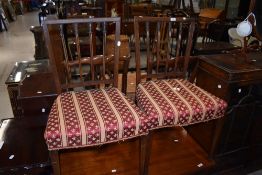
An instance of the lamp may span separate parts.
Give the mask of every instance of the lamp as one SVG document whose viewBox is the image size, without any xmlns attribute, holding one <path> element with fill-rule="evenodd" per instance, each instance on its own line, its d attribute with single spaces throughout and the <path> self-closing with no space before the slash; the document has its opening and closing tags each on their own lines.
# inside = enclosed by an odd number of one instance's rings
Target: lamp
<svg viewBox="0 0 262 175">
<path fill-rule="evenodd" d="M 244 21 L 243 21 L 237 25 L 237 29 L 236 30 L 239 36 L 244 37 L 246 37 L 250 35 L 252 31 L 252 24 L 248 21 L 250 20 L 248 20 L 250 16 L 253 16 L 254 20 L 254 26 L 256 26 L 256 20 L 255 15 L 251 12 Z"/>
<path fill-rule="evenodd" d="M 247 55 L 246 53 L 247 51 L 247 44 L 248 40 L 247 37 L 252 33 L 253 27 L 251 23 L 252 22 L 255 27 L 256 25 L 256 18 L 254 14 L 254 13 L 251 12 L 246 18 L 246 19 L 241 22 L 237 25 L 236 31 L 239 36 L 243 37 L 244 41 L 244 47 L 242 49 L 242 54 L 244 54 L 247 62 L 251 62 L 256 60 L 250 60 Z M 250 22 L 249 19 L 251 15 L 253 17 L 253 21 Z"/>
</svg>

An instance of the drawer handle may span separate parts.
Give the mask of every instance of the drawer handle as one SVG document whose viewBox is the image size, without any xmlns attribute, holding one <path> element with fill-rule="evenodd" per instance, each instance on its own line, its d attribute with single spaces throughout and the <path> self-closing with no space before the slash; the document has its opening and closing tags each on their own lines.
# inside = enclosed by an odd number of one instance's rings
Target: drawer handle
<svg viewBox="0 0 262 175">
<path fill-rule="evenodd" d="M 180 141 L 177 139 L 172 140 L 177 143 Z"/>
<path fill-rule="evenodd" d="M 42 108 L 42 113 L 45 113 L 45 108 Z"/>
<path fill-rule="evenodd" d="M 221 90 L 222 86 L 220 84 L 217 86 L 219 90 L 220 88 Z"/>
<path fill-rule="evenodd" d="M 112 173 L 116 173 L 118 171 L 116 169 L 112 169 L 111 171 Z"/>
</svg>

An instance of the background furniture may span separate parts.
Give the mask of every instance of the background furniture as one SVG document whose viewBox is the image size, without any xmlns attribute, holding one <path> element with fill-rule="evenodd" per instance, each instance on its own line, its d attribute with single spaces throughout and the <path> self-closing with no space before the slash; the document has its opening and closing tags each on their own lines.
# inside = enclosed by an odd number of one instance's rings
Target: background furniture
<svg viewBox="0 0 262 175">
<path fill-rule="evenodd" d="M 261 121 L 261 100 L 262 64 L 261 53 L 249 53 L 248 57 L 257 61 L 250 63 L 245 62 L 245 57 L 237 54 L 226 54 L 203 56 L 199 61 L 198 69 L 196 79 L 196 84 L 206 90 L 227 101 L 229 105 L 227 116 L 224 119 L 222 130 L 214 156 L 217 164 L 214 172 L 225 171 L 248 172 L 248 166 L 251 164 L 256 164 L 258 169 L 262 167 L 257 163 L 261 160 L 261 148 L 262 138 L 260 133 L 262 133 L 261 127 L 258 127 L 257 123 Z M 210 151 L 215 125 L 212 121 L 210 122 L 185 127 L 190 134 L 205 150 Z M 246 169 L 240 169 L 245 165 Z M 255 156 L 254 152 L 259 153 L 259 154 Z M 250 152 L 253 152 L 251 157 Z"/>
<path fill-rule="evenodd" d="M 33 34 L 34 35 L 35 47 L 35 55 L 34 53 L 35 60 L 43 59 L 47 59 L 48 58 L 47 54 L 47 50 L 45 44 L 43 33 L 43 29 L 42 26 L 32 26 L 31 25 L 30 30 Z"/>
<path fill-rule="evenodd" d="M 20 104 L 17 98 L 18 98 L 18 94 L 20 83 L 22 83 L 25 78 L 33 74 L 36 74 L 36 76 L 39 74 L 38 78 L 41 79 L 41 73 L 46 73 L 51 72 L 49 62 L 49 60 L 38 60 L 36 61 L 29 61 L 19 62 L 15 64 L 10 74 L 5 82 L 8 92 L 13 112 L 15 118 L 16 117 L 21 117 L 22 111 L 21 105 Z"/>
</svg>

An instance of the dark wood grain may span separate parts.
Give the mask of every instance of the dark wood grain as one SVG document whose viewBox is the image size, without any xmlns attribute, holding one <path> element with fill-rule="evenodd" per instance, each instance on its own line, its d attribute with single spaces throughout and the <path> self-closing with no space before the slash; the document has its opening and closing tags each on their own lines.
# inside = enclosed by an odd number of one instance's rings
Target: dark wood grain
<svg viewBox="0 0 262 175">
<path fill-rule="evenodd" d="M 4 141 L 3 147 L 0 150 L 0 173 L 7 174 L 15 174 L 30 173 L 34 172 L 36 174 L 46 173 L 47 175 L 50 171 L 50 165 L 47 147 L 44 140 L 43 136 L 47 119 L 47 115 L 44 116 L 20 118 L 6 119 L 2 121 L 0 129 L 1 141 Z M 15 156 L 11 160 L 10 158 L 11 154 Z"/>
<path fill-rule="evenodd" d="M 209 169 L 214 165 L 214 162 L 208 158 L 208 156 L 204 150 L 194 141 L 182 127 L 175 127 L 173 128 L 168 128 L 161 130 L 151 131 L 153 132 L 152 137 L 152 143 L 151 154 L 149 164 L 149 173 L 147 173 L 151 175 L 155 175 L 162 174 L 160 175 L 185 174 L 207 174 Z"/>
</svg>

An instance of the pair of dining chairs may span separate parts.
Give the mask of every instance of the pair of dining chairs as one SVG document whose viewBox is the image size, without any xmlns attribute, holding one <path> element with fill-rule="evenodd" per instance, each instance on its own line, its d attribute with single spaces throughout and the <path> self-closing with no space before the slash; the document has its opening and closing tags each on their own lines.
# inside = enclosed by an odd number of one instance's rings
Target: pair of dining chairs
<svg viewBox="0 0 262 175">
<path fill-rule="evenodd" d="M 227 105 L 224 101 L 201 89 L 187 80 L 188 70 L 193 36 L 196 23 L 194 19 L 182 17 L 178 18 L 162 17 L 134 17 L 136 76 L 136 98 L 134 102 L 117 89 L 118 79 L 119 49 L 121 45 L 120 38 L 120 18 L 97 18 L 54 20 L 46 20 L 43 26 L 45 38 L 58 96 L 52 107 L 44 135 L 48 146 L 55 174 L 63 174 L 63 170 L 61 163 L 62 158 L 60 153 L 93 148 L 115 142 L 127 141 L 134 139 L 140 139 L 139 153 L 139 174 L 148 174 L 148 161 L 150 157 L 151 131 L 157 131 L 167 127 L 182 126 L 203 122 L 223 117 Z M 94 25 L 99 25 L 102 30 L 102 53 L 98 55 L 93 52 L 93 40 L 95 36 L 92 29 Z M 80 44 L 81 37 L 78 32 L 80 27 L 87 31 L 90 43 L 89 50 L 90 55 L 81 57 Z M 107 28 L 108 24 L 115 26 L 114 34 L 115 38 L 114 53 L 106 54 L 107 40 Z M 72 58 L 68 52 L 67 37 L 68 28 L 74 29 L 72 38 L 76 46 L 76 57 Z M 140 69 L 143 58 L 147 65 L 145 70 Z M 76 160 L 72 160 L 72 164 L 76 161 L 81 162 L 79 156 Z M 115 66 L 108 71 L 108 64 Z M 141 51 L 141 47 L 146 47 L 146 51 Z M 171 49 L 175 51 L 171 55 Z"/>
</svg>

